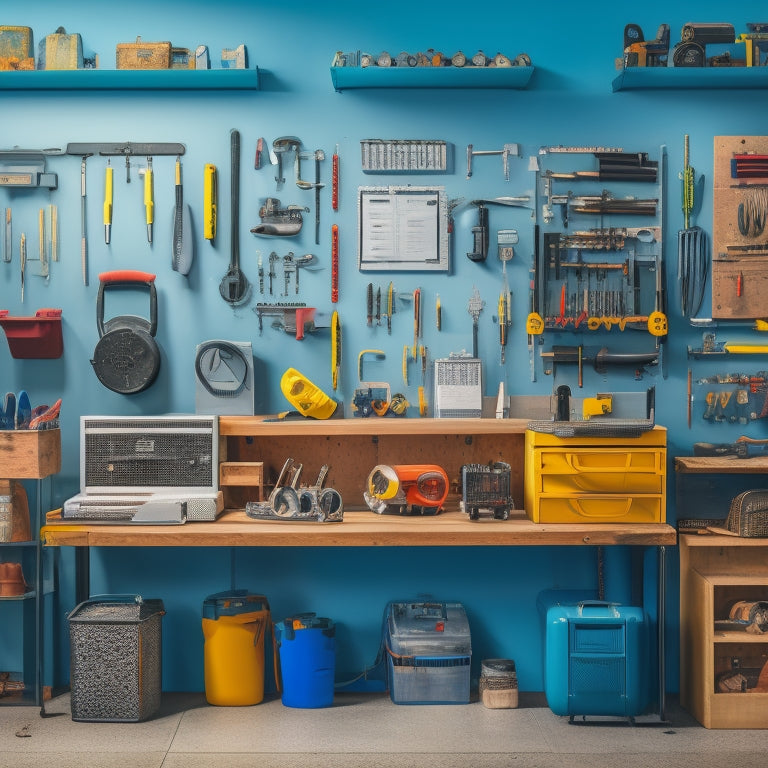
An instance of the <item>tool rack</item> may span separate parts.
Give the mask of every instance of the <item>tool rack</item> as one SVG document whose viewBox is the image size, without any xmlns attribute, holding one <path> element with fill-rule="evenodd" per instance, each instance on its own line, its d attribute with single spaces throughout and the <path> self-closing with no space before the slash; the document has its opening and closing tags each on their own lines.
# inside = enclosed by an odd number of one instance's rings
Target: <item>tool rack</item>
<svg viewBox="0 0 768 768">
<path fill-rule="evenodd" d="M 644 152 L 626 152 L 621 148 L 582 148 L 541 151 L 539 158 L 539 191 L 543 214 L 537 262 L 535 267 L 534 307 L 544 321 L 544 330 L 587 333 L 647 329 L 653 311 L 663 311 L 659 285 L 663 285 L 663 199 L 666 150 L 662 145 L 656 160 Z"/>
</svg>

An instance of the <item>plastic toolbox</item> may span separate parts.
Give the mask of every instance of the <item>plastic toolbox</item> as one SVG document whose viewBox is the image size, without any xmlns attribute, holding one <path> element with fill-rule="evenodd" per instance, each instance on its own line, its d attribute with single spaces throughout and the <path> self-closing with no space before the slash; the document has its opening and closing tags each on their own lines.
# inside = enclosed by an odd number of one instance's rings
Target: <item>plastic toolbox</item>
<svg viewBox="0 0 768 768">
<path fill-rule="evenodd" d="M 385 627 L 390 696 L 396 704 L 457 704 L 470 702 L 471 635 L 465 611 L 460 603 L 432 602 L 391 602 L 387 608 Z"/>
</svg>

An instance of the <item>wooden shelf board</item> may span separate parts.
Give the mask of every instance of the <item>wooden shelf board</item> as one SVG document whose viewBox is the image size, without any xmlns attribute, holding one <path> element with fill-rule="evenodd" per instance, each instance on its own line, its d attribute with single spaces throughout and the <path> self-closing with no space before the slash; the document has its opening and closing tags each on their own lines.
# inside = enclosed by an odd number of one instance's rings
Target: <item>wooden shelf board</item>
<svg viewBox="0 0 768 768">
<path fill-rule="evenodd" d="M 215 522 L 189 522 L 180 526 L 80 525 L 55 522 L 55 513 L 49 513 L 48 522 L 41 530 L 41 538 L 47 546 L 393 546 L 472 546 L 673 545 L 677 539 L 675 529 L 665 524 L 536 524 L 518 514 L 506 521 L 487 519 L 472 522 L 462 513 L 452 511 L 429 517 L 380 516 L 369 511 L 347 511 L 341 523 L 259 521 L 248 518 L 243 510 L 228 510 Z"/>
<path fill-rule="evenodd" d="M 524 434 L 528 423 L 528 419 L 447 419 L 425 418 L 363 418 L 290 421 L 278 421 L 269 416 L 219 416 L 219 434 L 224 437 L 233 436 L 305 436 L 309 437 L 338 436 L 414 435 L 489 434 Z"/>
<path fill-rule="evenodd" d="M 768 457 L 757 457 L 746 459 L 734 457 L 675 456 L 675 472 L 680 473 L 698 474 L 705 473 L 738 474 L 761 474 L 768 473 Z"/>
</svg>

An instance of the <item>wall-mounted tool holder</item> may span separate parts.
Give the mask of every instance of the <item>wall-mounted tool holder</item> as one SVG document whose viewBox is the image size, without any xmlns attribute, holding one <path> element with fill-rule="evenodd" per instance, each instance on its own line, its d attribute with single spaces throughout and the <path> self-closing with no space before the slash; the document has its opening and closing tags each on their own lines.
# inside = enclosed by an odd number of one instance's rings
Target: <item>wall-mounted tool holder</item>
<svg viewBox="0 0 768 768">
<path fill-rule="evenodd" d="M 758 319 L 766 316 L 764 297 L 768 284 L 768 230 L 765 225 L 768 214 L 768 138 L 759 136 L 715 136 L 714 143 L 712 286 L 712 319 Z"/>
<path fill-rule="evenodd" d="M 601 148 L 540 153 L 540 180 L 543 204 L 538 262 L 535 266 L 535 310 L 543 319 L 545 329 L 583 332 L 634 329 L 646 329 L 654 336 L 665 335 L 663 260 L 663 183 L 666 152 L 662 145 L 656 161 L 643 152 L 627 152 L 620 149 Z"/>
<path fill-rule="evenodd" d="M 33 317 L 11 317 L 9 310 L 0 310 L 0 324 L 5 332 L 12 357 L 19 359 L 41 359 L 60 358 L 63 352 L 62 321 L 62 309 L 39 309 Z"/>
</svg>

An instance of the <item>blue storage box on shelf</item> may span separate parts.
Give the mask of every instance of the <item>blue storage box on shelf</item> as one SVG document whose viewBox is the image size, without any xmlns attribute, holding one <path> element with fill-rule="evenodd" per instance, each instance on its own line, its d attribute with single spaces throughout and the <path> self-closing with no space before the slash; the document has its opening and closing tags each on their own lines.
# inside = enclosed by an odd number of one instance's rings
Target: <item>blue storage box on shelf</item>
<svg viewBox="0 0 768 768">
<path fill-rule="evenodd" d="M 471 637 L 465 610 L 458 602 L 393 602 L 388 605 L 385 620 L 385 638 L 390 696 L 395 704 L 454 704 L 469 703 L 470 689 Z"/>
<path fill-rule="evenodd" d="M 648 704 L 648 652 L 646 619 L 642 608 L 594 600 L 587 600 L 572 604 L 552 604 L 546 611 L 544 688 L 548 705 L 556 715 L 582 716 L 633 717 L 642 713 Z"/>
</svg>

